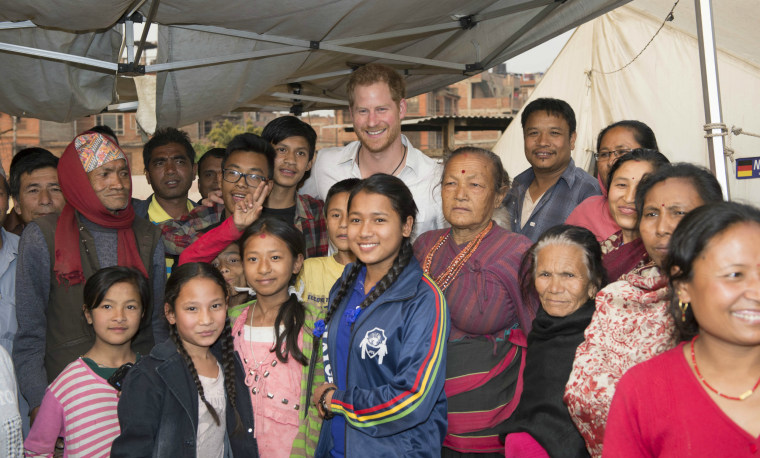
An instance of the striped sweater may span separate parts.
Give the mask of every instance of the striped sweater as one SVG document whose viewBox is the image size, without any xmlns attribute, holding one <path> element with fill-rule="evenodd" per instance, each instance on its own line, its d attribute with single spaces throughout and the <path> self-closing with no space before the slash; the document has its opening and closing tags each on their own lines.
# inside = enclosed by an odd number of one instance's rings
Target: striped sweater
<svg viewBox="0 0 760 458">
<path fill-rule="evenodd" d="M 65 445 L 63 457 L 102 457 L 109 456 L 112 442 L 120 433 L 117 411 L 117 391 L 102 378 L 95 374 L 80 357 L 67 366 L 47 389 L 33 426 L 24 444 L 27 457 L 52 456 L 57 438 L 63 436 Z"/>
</svg>

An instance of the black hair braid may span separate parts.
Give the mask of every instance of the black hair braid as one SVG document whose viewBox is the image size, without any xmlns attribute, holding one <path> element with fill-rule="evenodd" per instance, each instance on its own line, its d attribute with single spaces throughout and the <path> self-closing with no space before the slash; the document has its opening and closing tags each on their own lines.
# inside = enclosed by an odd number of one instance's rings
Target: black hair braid
<svg viewBox="0 0 760 458">
<path fill-rule="evenodd" d="M 399 252 L 392 265 L 388 271 L 375 286 L 373 290 L 364 300 L 359 306 L 362 309 L 366 308 L 381 296 L 398 278 L 403 270 L 409 263 L 413 255 L 413 249 L 409 238 L 404 237 Z"/>
<path fill-rule="evenodd" d="M 305 311 L 304 307 L 295 294 L 290 294 L 284 304 L 280 307 L 274 323 L 275 334 L 277 335 L 274 350 L 277 358 L 282 362 L 287 362 L 289 354 L 298 362 L 304 366 L 308 364 L 308 360 L 299 347 L 298 342 L 298 338 L 305 321 Z M 280 333 L 280 327 L 284 322 L 284 331 Z M 285 343 L 285 351 L 282 350 L 283 340 Z"/>
<path fill-rule="evenodd" d="M 217 412 L 209 402 L 205 398 L 203 387 L 200 381 L 197 371 L 191 358 L 184 347 L 177 331 L 175 324 L 170 327 L 170 336 L 177 347 L 180 354 L 184 359 L 194 381 L 200 397 L 206 406 L 212 417 L 217 425 L 221 425 L 221 422 Z"/>
<path fill-rule="evenodd" d="M 235 359 L 233 339 L 231 331 L 230 318 L 226 317 L 225 326 L 221 336 L 222 356 L 222 364 L 224 375 L 224 379 L 225 389 L 228 401 L 234 412 L 236 422 L 233 434 L 236 434 L 241 428 L 242 422 L 236 407 L 236 388 L 235 384 L 236 378 L 234 357 Z"/>
<path fill-rule="evenodd" d="M 347 294 L 357 277 L 364 264 L 357 259 L 345 279 L 342 283 L 335 297 L 326 313 L 324 321 L 326 325 L 330 320 L 333 314 Z"/>
</svg>

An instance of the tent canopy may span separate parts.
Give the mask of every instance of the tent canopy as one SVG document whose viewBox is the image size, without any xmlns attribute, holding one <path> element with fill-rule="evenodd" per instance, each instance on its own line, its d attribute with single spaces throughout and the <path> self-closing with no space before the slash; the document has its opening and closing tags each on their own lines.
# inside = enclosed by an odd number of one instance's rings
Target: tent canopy
<svg viewBox="0 0 760 458">
<path fill-rule="evenodd" d="M 577 119 L 577 137 L 573 154 L 576 164 L 588 170 L 592 168 L 597 135 L 602 128 L 616 121 L 631 119 L 643 121 L 654 130 L 660 150 L 673 162 L 685 161 L 709 167 L 710 163 L 704 131 L 705 118 L 693 2 L 681 1 L 674 11 L 675 21 L 668 22 L 647 47 L 673 5 L 659 0 L 636 0 L 578 28 L 548 70 L 527 102 L 540 97 L 555 97 L 568 101 L 575 111 Z M 752 133 L 760 133 L 760 119 L 756 114 L 760 103 L 760 54 L 756 45 L 760 40 L 756 2 L 752 0 L 715 0 L 713 6 L 723 121 L 729 127 L 736 126 Z M 524 154 L 520 111 L 494 147 L 512 177 L 529 166 Z M 727 165 L 731 198 L 756 203 L 760 191 L 760 179 L 736 179 L 735 163 L 728 160 Z M 726 145 L 734 149 L 736 158 L 760 155 L 760 139 L 743 134 L 726 138 Z"/>
<path fill-rule="evenodd" d="M 405 74 L 409 97 L 450 84 L 493 66 L 629 1 L 625 0 L 420 0 L 413 2 L 402 0 L 282 0 L 277 2 L 236 0 L 209 3 L 201 0 L 76 0 L 11 2 L 3 0 L 0 10 L 0 68 L 10 69 L 0 89 L 0 112 L 62 122 L 100 112 L 114 103 L 130 101 L 121 74 L 150 74 L 134 78 L 139 101 L 138 120 L 150 132 L 154 126 L 181 126 L 237 109 L 307 110 L 345 106 L 345 84 L 352 69 L 369 62 L 382 62 L 393 66 Z M 137 38 L 132 34 L 130 18 L 135 10 L 159 25 L 158 61 L 143 68 L 118 65 L 122 56 L 132 63 Z M 126 17 L 126 27 L 116 23 Z"/>
</svg>

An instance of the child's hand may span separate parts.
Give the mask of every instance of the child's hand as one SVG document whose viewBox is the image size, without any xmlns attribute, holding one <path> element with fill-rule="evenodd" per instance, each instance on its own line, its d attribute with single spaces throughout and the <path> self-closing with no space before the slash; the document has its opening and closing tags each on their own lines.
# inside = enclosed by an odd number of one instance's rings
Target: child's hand
<svg viewBox="0 0 760 458">
<path fill-rule="evenodd" d="M 325 397 L 325 404 L 328 405 L 330 404 L 334 390 L 334 389 L 338 389 L 336 385 L 329 383 L 324 383 L 316 388 L 313 394 L 312 399 L 312 403 L 318 410 L 320 418 L 325 418 L 325 412 L 319 402 L 321 398 L 323 393 L 329 388 L 334 388 L 329 391 Z"/>
<path fill-rule="evenodd" d="M 251 224 L 256 221 L 263 211 L 264 204 L 273 186 L 273 181 L 267 181 L 256 188 L 252 194 L 247 194 L 243 200 L 236 203 L 233 215 L 233 222 L 240 233 Z"/>
</svg>

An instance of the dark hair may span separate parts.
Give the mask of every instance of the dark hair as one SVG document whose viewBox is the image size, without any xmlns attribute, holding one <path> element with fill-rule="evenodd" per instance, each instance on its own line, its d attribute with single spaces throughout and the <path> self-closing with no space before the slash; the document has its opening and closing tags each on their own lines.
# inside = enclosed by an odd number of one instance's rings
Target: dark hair
<svg viewBox="0 0 760 458">
<path fill-rule="evenodd" d="M 525 304 L 530 304 L 535 309 L 539 305 L 534 282 L 537 259 L 538 254 L 545 246 L 560 244 L 576 246 L 584 252 L 583 260 L 587 269 L 590 283 L 595 287 L 597 292 L 603 288 L 607 282 L 605 270 L 602 261 L 602 254 L 600 245 L 593 233 L 586 228 L 564 224 L 555 226 L 545 231 L 523 256 L 520 267 L 520 287 L 523 300 Z"/>
<path fill-rule="evenodd" d="M 399 216 L 402 226 L 409 216 L 416 219 L 417 207 L 410 191 L 406 185 L 397 177 L 385 174 L 375 174 L 356 185 L 349 196 L 348 205 L 349 212 L 355 196 L 361 192 L 382 195 L 389 199 L 394 210 Z M 404 237 L 399 252 L 388 272 L 380 279 L 373 290 L 360 305 L 362 309 L 371 304 L 394 283 L 413 256 L 412 246 L 409 237 Z M 357 258 L 345 279 L 341 284 L 326 314 L 325 323 L 329 322 L 330 318 L 350 289 L 364 264 Z"/>
<path fill-rule="evenodd" d="M 9 192 L 11 196 L 18 198 L 20 191 L 20 184 L 21 176 L 25 173 L 30 174 L 36 170 L 49 167 L 57 169 L 59 158 L 46 149 L 36 147 L 22 149 L 16 154 L 11 161 L 9 172 Z"/>
<path fill-rule="evenodd" d="M 166 283 L 165 292 L 165 303 L 169 305 L 171 310 L 175 311 L 175 304 L 183 286 L 195 278 L 206 278 L 215 282 L 222 290 L 227 300 L 228 296 L 226 281 L 219 270 L 207 263 L 197 262 L 192 262 L 175 267 Z M 235 432 L 240 428 L 241 422 L 236 406 L 234 349 L 229 316 L 226 317 L 224 328 L 220 337 L 222 346 L 222 364 L 224 375 L 224 382 L 227 398 L 235 412 L 236 420 Z M 176 325 L 170 325 L 170 336 L 181 354 L 194 381 L 200 397 L 218 426 L 221 425 L 218 413 L 206 399 L 202 385 L 192 359 L 187 352 L 178 333 Z"/>
<path fill-rule="evenodd" d="M 241 151 L 264 155 L 266 159 L 268 167 L 268 178 L 272 179 L 274 171 L 274 161 L 275 153 L 271 144 L 258 135 L 251 133 L 244 133 L 235 136 L 228 144 L 226 148 L 226 154 L 222 162 L 222 168 L 226 168 L 226 162 L 231 154 Z"/>
<path fill-rule="evenodd" d="M 96 125 L 91 128 L 87 129 L 87 131 L 93 132 L 108 136 L 111 140 L 112 139 L 117 146 L 120 146 L 118 138 L 116 134 L 110 126 L 106 125 Z"/>
<path fill-rule="evenodd" d="M 198 177 L 200 177 L 202 172 L 202 166 L 203 162 L 207 159 L 214 158 L 224 159 L 226 152 L 225 148 L 211 148 L 203 154 L 197 163 L 198 165 Z"/>
<path fill-rule="evenodd" d="M 276 337 L 274 348 L 269 351 L 274 351 L 278 359 L 283 362 L 287 362 L 289 354 L 302 365 L 306 365 L 308 361 L 299 347 L 299 334 L 305 322 L 305 308 L 295 294 L 290 294 L 288 298 L 279 308 L 274 324 L 274 329 Z M 285 243 L 294 259 L 300 254 L 305 257 L 305 244 L 303 234 L 291 224 L 273 216 L 263 216 L 246 228 L 239 240 L 240 251 L 245 261 L 244 248 L 247 241 L 253 236 L 265 233 L 278 238 Z M 297 275 L 293 274 L 288 283 L 292 286 L 295 282 Z M 285 342 L 285 351 L 281 350 Z M 282 325 L 284 330 L 280 331 Z"/>
<path fill-rule="evenodd" d="M 290 137 L 303 137 L 307 142 L 309 146 L 309 160 L 312 160 L 316 149 L 317 134 L 313 127 L 307 123 L 294 116 L 281 116 L 269 122 L 264 128 L 261 137 L 273 144 L 277 144 Z"/>
<path fill-rule="evenodd" d="M 335 195 L 346 192 L 351 193 L 356 186 L 361 182 L 361 179 L 355 178 L 348 178 L 337 182 L 330 187 L 324 201 L 324 212 L 327 216 L 329 202 Z"/>
<path fill-rule="evenodd" d="M 551 98 L 538 98 L 527 105 L 523 110 L 521 117 L 521 124 L 524 129 L 528 119 L 534 113 L 538 111 L 544 111 L 551 115 L 561 117 L 568 123 L 569 129 L 568 135 L 572 135 L 576 130 L 576 120 L 574 112 L 571 106 L 563 100 Z"/>
<path fill-rule="evenodd" d="M 672 163 L 661 167 L 653 173 L 645 175 L 637 187 L 635 201 L 638 220 L 641 221 L 642 217 L 644 202 L 647 194 L 656 184 L 671 178 L 680 178 L 689 180 L 705 204 L 717 202 L 721 202 L 723 197 L 720 185 L 717 180 L 710 171 L 702 167 L 687 163 Z"/>
<path fill-rule="evenodd" d="M 347 85 L 347 96 L 349 103 L 349 108 L 353 108 L 355 99 L 354 94 L 357 86 L 368 86 L 377 83 L 384 83 L 388 86 L 392 100 L 398 105 L 402 99 L 406 98 L 406 88 L 404 79 L 393 68 L 380 64 L 372 63 L 360 67 L 353 71 L 349 77 Z"/>
<path fill-rule="evenodd" d="M 695 209 L 687 214 L 680 222 L 670 237 L 668 255 L 663 264 L 663 271 L 669 274 L 670 292 L 670 311 L 675 321 L 679 341 L 689 340 L 699 333 L 699 326 L 690 306 L 684 316 L 678 305 L 679 301 L 677 288 L 680 283 L 688 282 L 693 279 L 693 267 L 696 260 L 704 251 L 710 241 L 736 224 L 749 223 L 760 224 L 760 209 L 751 206 L 733 202 L 719 202 L 705 205 Z M 747 243 L 756 243 L 756 241 L 747 240 Z"/>
<path fill-rule="evenodd" d="M 185 149 L 186 155 L 191 164 L 195 162 L 195 152 L 189 138 L 189 135 L 184 131 L 171 127 L 167 127 L 156 131 L 151 139 L 143 146 L 143 162 L 146 170 L 150 161 L 153 150 L 158 147 L 172 143 L 176 143 L 180 145 Z"/>
<path fill-rule="evenodd" d="M 649 126 L 642 122 L 637 120 L 623 120 L 609 125 L 600 131 L 597 138 L 596 147 L 597 153 L 600 149 L 603 138 L 609 130 L 618 127 L 622 127 L 632 131 L 634 139 L 640 146 L 642 148 L 646 149 L 659 150 L 654 132 L 652 130 Z"/>
<path fill-rule="evenodd" d="M 504 168 L 500 157 L 491 151 L 482 148 L 471 146 L 464 146 L 454 150 L 444 158 L 443 165 L 444 171 L 450 160 L 457 156 L 467 153 L 475 154 L 479 155 L 488 160 L 490 160 L 493 167 L 493 183 L 496 191 L 498 192 L 504 187 L 509 188 L 510 184 L 510 179 L 508 173 Z"/>
<path fill-rule="evenodd" d="M 87 311 L 91 311 L 99 306 L 110 288 L 116 284 L 121 283 L 127 283 L 132 285 L 136 288 L 139 295 L 143 313 L 141 321 L 145 320 L 148 314 L 144 312 L 151 303 L 151 288 L 145 276 L 135 268 L 119 266 L 113 266 L 100 269 L 90 276 L 86 281 L 83 290 L 84 307 Z"/>
<path fill-rule="evenodd" d="M 417 207 L 410 191 L 403 181 L 394 176 L 385 174 L 374 174 L 368 178 L 360 181 L 351 192 L 347 205 L 350 210 L 353 199 L 360 192 L 383 195 L 389 199 L 394 210 L 399 215 L 402 226 L 409 216 L 416 219 Z M 403 237 L 399 252 L 388 271 L 377 283 L 372 291 L 361 303 L 359 307 L 364 309 L 376 300 L 395 282 L 414 256 L 411 242 L 409 237 Z M 329 305 L 324 321 L 326 325 L 338 307 L 349 292 L 364 265 L 358 257 L 355 262 L 351 264 L 349 272 L 341 282 L 333 300 Z M 314 350 L 311 357 L 307 379 L 307 397 L 311 392 L 311 388 L 314 376 L 314 371 L 318 352 Z M 314 349 L 319 348 L 321 338 L 315 337 Z M 304 412 L 304 417 L 308 411 L 308 405 Z"/>
<path fill-rule="evenodd" d="M 657 172 L 663 165 L 670 164 L 670 161 L 663 154 L 658 151 L 650 149 L 637 148 L 617 159 L 610 169 L 608 176 L 607 183 L 611 184 L 615 174 L 623 164 L 629 161 L 648 162 L 653 166 L 653 171 L 649 173 Z"/>
</svg>

